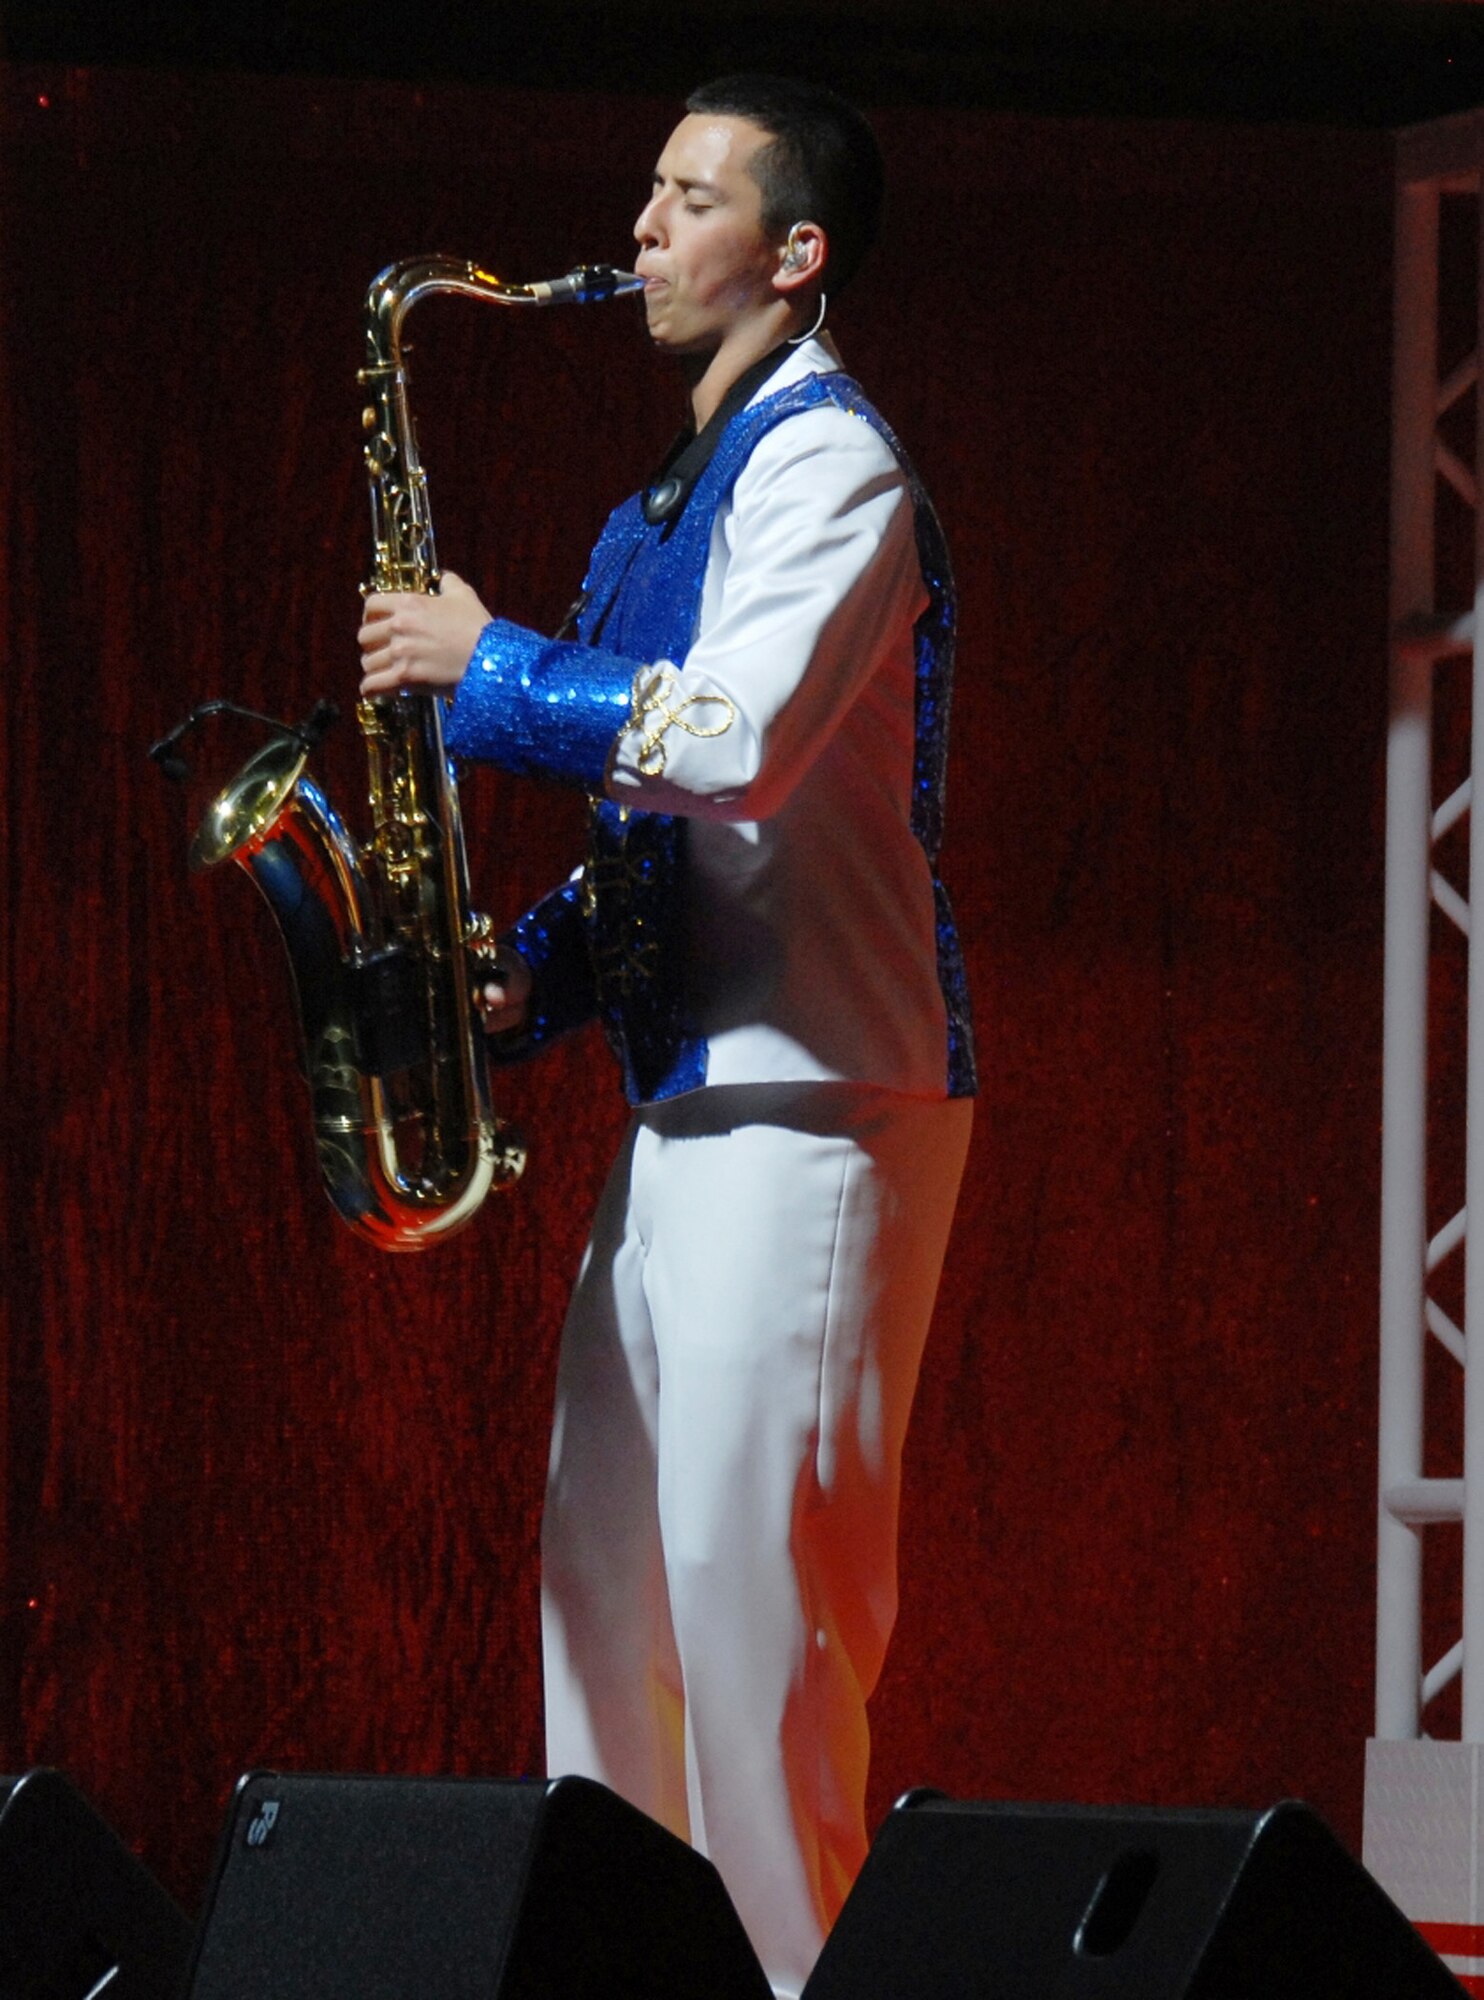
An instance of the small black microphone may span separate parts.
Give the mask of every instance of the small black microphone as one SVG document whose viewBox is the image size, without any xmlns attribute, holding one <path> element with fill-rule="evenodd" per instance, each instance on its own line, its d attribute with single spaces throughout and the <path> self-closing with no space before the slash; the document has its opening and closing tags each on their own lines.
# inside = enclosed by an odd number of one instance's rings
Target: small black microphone
<svg viewBox="0 0 1484 2000">
<path fill-rule="evenodd" d="M 307 718 L 293 733 L 307 750 L 312 750 L 323 738 L 339 716 L 338 706 L 329 699 L 321 698 L 316 703 Z"/>
</svg>

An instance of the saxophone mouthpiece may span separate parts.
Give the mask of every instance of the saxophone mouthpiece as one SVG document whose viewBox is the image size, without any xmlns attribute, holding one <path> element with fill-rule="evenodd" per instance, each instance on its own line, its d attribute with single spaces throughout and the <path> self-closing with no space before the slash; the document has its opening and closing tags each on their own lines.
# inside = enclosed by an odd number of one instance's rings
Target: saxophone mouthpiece
<svg viewBox="0 0 1484 2000">
<path fill-rule="evenodd" d="M 637 274 L 618 270 L 606 264 L 579 266 L 562 278 L 532 284 L 529 289 L 534 299 L 540 304 L 593 303 L 642 289 L 645 280 Z"/>
</svg>

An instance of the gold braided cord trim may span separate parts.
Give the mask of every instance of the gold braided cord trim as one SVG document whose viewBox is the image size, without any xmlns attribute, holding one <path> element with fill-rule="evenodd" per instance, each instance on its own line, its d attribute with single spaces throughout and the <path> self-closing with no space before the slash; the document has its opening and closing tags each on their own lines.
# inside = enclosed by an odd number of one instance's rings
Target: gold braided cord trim
<svg viewBox="0 0 1484 2000">
<path fill-rule="evenodd" d="M 665 663 L 642 669 L 634 676 L 629 730 L 643 729 L 634 762 L 638 772 L 645 777 L 660 777 L 665 771 L 668 753 L 665 738 L 673 727 L 697 739 L 712 739 L 727 733 L 736 719 L 736 708 L 726 696 L 699 692 L 674 701 L 679 689 L 679 677 L 673 666 Z M 724 711 L 721 720 L 708 727 L 687 719 L 687 712 L 703 707 L 717 708 Z"/>
</svg>

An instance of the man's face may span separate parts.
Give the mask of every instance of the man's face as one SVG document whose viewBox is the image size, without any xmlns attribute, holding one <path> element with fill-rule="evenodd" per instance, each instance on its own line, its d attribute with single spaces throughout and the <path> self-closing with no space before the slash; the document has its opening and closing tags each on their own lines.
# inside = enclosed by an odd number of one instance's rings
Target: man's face
<svg viewBox="0 0 1484 2000">
<path fill-rule="evenodd" d="M 687 115 L 673 132 L 655 168 L 652 195 L 635 223 L 635 236 L 641 247 L 635 268 L 646 278 L 645 304 L 650 336 L 657 346 L 677 354 L 702 354 L 716 350 L 735 327 L 755 316 L 776 297 L 771 280 L 779 267 L 779 249 L 764 232 L 761 220 L 761 193 L 748 165 L 770 135 L 748 119 L 705 113 Z"/>
</svg>

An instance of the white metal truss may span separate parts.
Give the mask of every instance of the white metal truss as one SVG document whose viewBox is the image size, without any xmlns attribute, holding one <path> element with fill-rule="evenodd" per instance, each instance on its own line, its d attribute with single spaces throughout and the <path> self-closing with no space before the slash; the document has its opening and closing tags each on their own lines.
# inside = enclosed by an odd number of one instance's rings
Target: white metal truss
<svg viewBox="0 0 1484 2000">
<path fill-rule="evenodd" d="M 1471 114 L 1398 135 L 1395 218 L 1390 699 L 1387 778 L 1376 1737 L 1396 1742 L 1421 1738 L 1427 1704 L 1462 1675 L 1461 1741 L 1484 1744 L 1484 1366 L 1465 1367 L 1467 1351 L 1484 1356 L 1484 1255 L 1466 1255 L 1467 1206 L 1484 1219 L 1484 950 L 1467 952 L 1468 1073 L 1462 1186 L 1441 1215 L 1428 1213 L 1429 969 L 1434 907 L 1467 940 L 1474 884 L 1484 905 L 1484 812 L 1471 813 L 1471 777 L 1465 776 L 1440 798 L 1432 711 L 1441 675 L 1468 676 L 1471 686 L 1470 771 L 1484 768 L 1484 569 L 1484 544 L 1476 469 L 1484 469 L 1484 398 L 1477 379 L 1484 340 L 1484 242 L 1475 275 L 1480 295 L 1472 353 L 1443 373 L 1440 367 L 1440 219 L 1445 201 L 1470 203 L 1478 241 L 1484 114 Z M 1423 1660 L 1423 1531 L 1438 1523 L 1462 1523 L 1462 1596 L 1456 1641 L 1431 1663 Z M 1463 1477 L 1424 1477 L 1426 1343 L 1431 1336 L 1463 1370 L 1463 1439 L 1437 1440 L 1444 1462 L 1462 1465 Z M 1474 514 L 1473 602 L 1438 604 L 1435 584 L 1439 514 L 1448 490 Z M 1467 888 L 1450 878 L 1438 859 L 1441 844 L 1466 821 L 1468 837 Z M 1475 404 L 1473 467 L 1449 441 L 1471 394 Z M 1462 1327 L 1436 1295 L 1464 1256 Z M 1434 1174 L 1446 1150 L 1434 1134 Z"/>
</svg>

